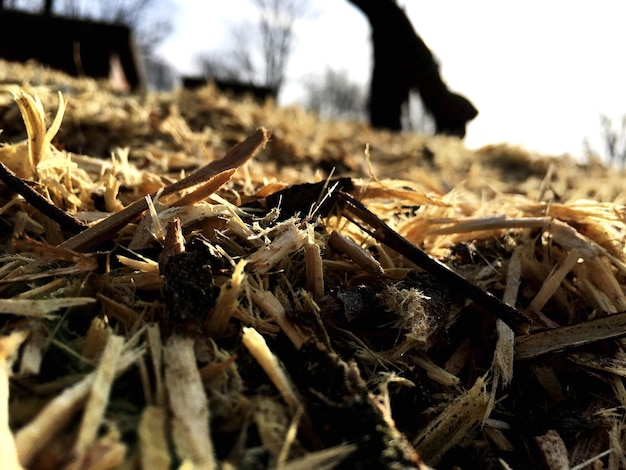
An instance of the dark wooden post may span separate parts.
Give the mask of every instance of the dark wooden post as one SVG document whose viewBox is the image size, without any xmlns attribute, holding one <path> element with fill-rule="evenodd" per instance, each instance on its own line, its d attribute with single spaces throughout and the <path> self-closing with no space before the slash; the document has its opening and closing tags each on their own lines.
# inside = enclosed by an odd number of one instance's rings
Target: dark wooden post
<svg viewBox="0 0 626 470">
<path fill-rule="evenodd" d="M 47 16 L 51 16 L 54 2 L 54 0 L 45 0 L 44 9 L 44 10 L 43 14 Z"/>
<path fill-rule="evenodd" d="M 440 75 L 438 65 L 429 49 L 421 38 L 417 35 L 403 10 L 392 0 L 349 0 L 367 16 L 372 29 L 374 64 L 371 78 L 369 107 L 371 124 L 376 127 L 400 131 L 402 106 L 409 98 L 409 90 L 417 90 L 427 111 L 431 114 L 435 121 L 437 133 L 464 137 L 466 130 L 466 124 L 479 113 L 469 100 L 448 90 Z"/>
</svg>

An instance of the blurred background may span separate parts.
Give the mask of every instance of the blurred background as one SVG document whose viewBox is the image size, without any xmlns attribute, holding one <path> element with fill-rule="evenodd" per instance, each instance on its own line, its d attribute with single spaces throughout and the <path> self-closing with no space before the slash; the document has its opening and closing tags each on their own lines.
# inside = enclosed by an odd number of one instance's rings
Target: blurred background
<svg viewBox="0 0 626 470">
<path fill-rule="evenodd" d="M 625 159 L 626 68 L 621 60 L 626 31 L 622 26 L 626 4 L 617 1 L 581 2 L 529 0 L 522 2 L 443 0 L 435 2 L 398 0 L 414 28 L 436 57 L 442 77 L 450 89 L 469 98 L 479 111 L 478 117 L 469 123 L 465 143 L 469 148 L 504 142 L 544 154 L 556 155 L 567 154 L 583 159 L 597 153 L 609 164 L 623 165 Z M 347 0 L 237 0 L 200 2 L 192 0 L 0 0 L 3 9 L 38 13 L 46 10 L 51 14 L 127 25 L 133 29 L 147 83 L 151 89 L 165 90 L 181 85 L 183 77 L 241 81 L 273 89 L 280 105 L 300 105 L 329 119 L 364 119 L 372 64 L 371 31 L 366 17 Z M 403 118 L 403 129 L 415 132 L 432 132 L 432 126 L 422 109 L 418 96 L 413 96 Z"/>
</svg>

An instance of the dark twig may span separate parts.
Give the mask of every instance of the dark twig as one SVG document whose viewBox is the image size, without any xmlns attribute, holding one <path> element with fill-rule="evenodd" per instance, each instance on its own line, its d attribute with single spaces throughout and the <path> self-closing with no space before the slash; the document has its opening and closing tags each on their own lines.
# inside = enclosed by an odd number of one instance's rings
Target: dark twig
<svg viewBox="0 0 626 470">
<path fill-rule="evenodd" d="M 79 233 L 86 229 L 87 225 L 75 218 L 58 207 L 42 195 L 29 186 L 26 181 L 16 175 L 7 167 L 0 162 L 0 180 L 9 188 L 22 196 L 26 202 L 34 207 L 46 216 L 58 224 L 62 229 L 75 234 Z"/>
<path fill-rule="evenodd" d="M 471 300 L 486 310 L 499 318 L 517 332 L 527 334 L 532 320 L 517 309 L 505 303 L 490 293 L 472 283 L 429 255 L 394 231 L 360 202 L 347 193 L 340 192 L 339 197 L 346 204 L 343 215 L 351 221 L 350 215 L 359 219 L 361 223 L 354 222 L 374 238 L 402 255 L 419 266 L 438 279 L 445 286 Z"/>
</svg>

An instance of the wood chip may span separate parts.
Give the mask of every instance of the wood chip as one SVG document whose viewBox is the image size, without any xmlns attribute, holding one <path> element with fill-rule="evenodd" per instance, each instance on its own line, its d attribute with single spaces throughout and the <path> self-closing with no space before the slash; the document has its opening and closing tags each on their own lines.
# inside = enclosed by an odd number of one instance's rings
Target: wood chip
<svg viewBox="0 0 626 470">
<path fill-rule="evenodd" d="M 249 265 L 254 267 L 256 272 L 263 274 L 267 273 L 275 267 L 279 263 L 296 251 L 302 248 L 307 238 L 306 231 L 296 227 L 296 220 L 290 220 L 283 223 L 276 229 L 278 234 L 270 243 L 262 247 L 247 258 Z"/>
<path fill-rule="evenodd" d="M 209 427 L 209 415 L 208 402 L 197 366 L 193 347 L 194 341 L 190 338 L 175 335 L 170 337 L 165 346 L 164 353 L 165 383 L 167 391 L 171 418 L 172 435 L 176 452 L 181 461 L 190 463 L 195 469 L 204 470 L 211 470 L 217 468 Z"/>
<path fill-rule="evenodd" d="M 0 454 L 2 461 L 2 466 L 8 470 L 20 470 L 23 468 L 18 458 L 18 454 L 14 437 L 9 426 L 9 381 L 11 364 L 10 359 L 20 345 L 28 336 L 28 332 L 24 331 L 15 331 L 11 335 L 0 337 Z"/>
<path fill-rule="evenodd" d="M 285 309 L 280 302 L 272 292 L 258 289 L 253 289 L 251 295 L 252 300 L 261 310 L 278 324 L 283 332 L 287 335 L 296 348 L 300 348 L 302 344 L 306 341 L 307 337 L 287 318 Z"/>
<path fill-rule="evenodd" d="M 570 467 L 569 462 L 567 449 L 560 435 L 554 430 L 548 430 L 545 435 L 535 437 L 535 439 L 545 466 L 552 470 L 569 470 Z"/>
<path fill-rule="evenodd" d="M 167 436 L 167 412 L 163 408 L 152 406 L 148 406 L 143 410 L 138 431 L 141 463 L 142 469 L 146 470 L 171 468 L 172 464 Z"/>
<path fill-rule="evenodd" d="M 242 339 L 245 346 L 269 377 L 271 381 L 276 387 L 291 410 L 294 411 L 302 407 L 295 388 L 287 374 L 276 357 L 269 348 L 265 340 L 257 331 L 252 328 L 244 327 Z"/>
<path fill-rule="evenodd" d="M 312 294 L 314 300 L 319 300 L 324 294 L 324 274 L 323 259 L 321 255 L 321 251 L 319 245 L 309 240 L 305 245 L 306 267 L 306 282 L 307 288 Z"/>
</svg>

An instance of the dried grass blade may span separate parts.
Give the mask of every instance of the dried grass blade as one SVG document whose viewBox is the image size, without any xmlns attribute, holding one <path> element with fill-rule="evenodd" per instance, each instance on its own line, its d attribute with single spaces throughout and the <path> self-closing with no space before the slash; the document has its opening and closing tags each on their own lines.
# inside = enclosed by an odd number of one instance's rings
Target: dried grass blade
<svg viewBox="0 0 626 470">
<path fill-rule="evenodd" d="M 46 132 L 45 136 L 45 140 L 44 144 L 49 145 L 58 132 L 61 126 L 65 112 L 67 108 L 67 103 L 64 98 L 62 93 L 60 91 L 58 92 L 59 104 L 54 120 Z"/>
<path fill-rule="evenodd" d="M 36 168 L 42 156 L 46 139 L 45 115 L 42 103 L 37 96 L 33 97 L 20 88 L 12 94 L 18 106 L 27 130 L 28 139 L 29 159 L 32 171 L 36 174 Z"/>
<path fill-rule="evenodd" d="M 467 232 L 523 228 L 534 228 L 547 226 L 551 219 L 546 217 L 537 217 L 515 218 L 511 219 L 504 216 L 495 216 L 491 217 L 484 217 L 457 221 L 449 225 L 436 229 L 429 230 L 427 233 L 430 235 L 439 235 L 460 233 Z"/>
<path fill-rule="evenodd" d="M 626 377 L 626 358 L 614 357 L 592 353 L 572 353 L 567 355 L 567 359 L 581 366 L 609 373 L 621 377 Z"/>
</svg>

